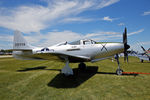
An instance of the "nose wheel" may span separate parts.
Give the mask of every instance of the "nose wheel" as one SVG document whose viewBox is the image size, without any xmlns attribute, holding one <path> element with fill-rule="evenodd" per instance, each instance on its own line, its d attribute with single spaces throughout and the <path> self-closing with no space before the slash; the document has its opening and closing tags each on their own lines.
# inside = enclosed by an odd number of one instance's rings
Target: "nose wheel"
<svg viewBox="0 0 150 100">
<path fill-rule="evenodd" d="M 117 69 L 116 72 L 117 75 L 122 75 L 123 71 L 122 69 Z"/>
<path fill-rule="evenodd" d="M 123 74 L 123 70 L 120 68 L 119 57 L 117 53 L 115 57 L 115 58 L 117 61 L 118 67 L 116 71 L 117 76 L 118 75 L 122 75 Z"/>
</svg>

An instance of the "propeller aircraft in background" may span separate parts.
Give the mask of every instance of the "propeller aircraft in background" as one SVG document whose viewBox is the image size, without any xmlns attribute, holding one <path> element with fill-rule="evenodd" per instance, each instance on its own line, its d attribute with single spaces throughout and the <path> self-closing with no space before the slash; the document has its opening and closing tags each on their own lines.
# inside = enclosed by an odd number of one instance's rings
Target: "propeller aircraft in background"
<svg viewBox="0 0 150 100">
<path fill-rule="evenodd" d="M 49 47 L 44 47 L 42 48 L 38 47 L 34 47 L 28 44 L 21 33 L 22 32 L 16 31 L 14 32 L 13 51 L 13 57 L 18 58 L 16 59 L 33 60 L 45 60 L 64 61 L 66 63 L 64 68 L 62 68 L 61 73 L 65 74 L 66 75 L 73 75 L 73 70 L 70 68 L 69 63 L 79 63 L 78 67 L 80 68 L 78 69 L 84 69 L 86 68 L 86 64 L 83 62 L 94 62 L 110 58 L 115 55 L 116 55 L 117 63 L 118 63 L 118 67 L 116 71 L 117 75 L 122 75 L 123 70 L 120 67 L 119 63 L 119 59 L 118 54 L 120 53 L 124 53 L 125 57 L 125 60 L 128 59 L 127 51 L 130 47 L 127 43 L 127 31 L 125 27 L 125 30 L 123 34 L 123 42 L 101 42 L 97 42 L 90 39 L 85 39 L 76 41 L 71 43 L 65 42 L 60 43 Z"/>
<path fill-rule="evenodd" d="M 137 54 L 137 56 L 143 64 L 144 60 L 150 61 L 150 47 L 148 50 L 144 50 L 146 49 L 142 46 L 141 47 L 144 52 L 145 53 L 141 53 Z"/>
</svg>

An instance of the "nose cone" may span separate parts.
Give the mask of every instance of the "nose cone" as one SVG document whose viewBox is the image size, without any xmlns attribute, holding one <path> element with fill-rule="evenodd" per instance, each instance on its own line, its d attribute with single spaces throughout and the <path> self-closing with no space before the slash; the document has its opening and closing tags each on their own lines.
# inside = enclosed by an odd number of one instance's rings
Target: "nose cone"
<svg viewBox="0 0 150 100">
<path fill-rule="evenodd" d="M 130 47 L 130 45 L 127 44 L 126 47 L 128 50 Z"/>
<path fill-rule="evenodd" d="M 130 47 L 130 45 L 126 44 L 124 44 L 124 52 L 126 52 Z"/>
</svg>

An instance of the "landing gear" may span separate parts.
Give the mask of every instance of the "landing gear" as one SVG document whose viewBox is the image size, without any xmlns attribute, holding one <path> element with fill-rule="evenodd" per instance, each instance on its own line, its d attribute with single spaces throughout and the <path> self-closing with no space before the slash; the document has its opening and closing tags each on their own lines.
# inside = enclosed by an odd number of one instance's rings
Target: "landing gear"
<svg viewBox="0 0 150 100">
<path fill-rule="evenodd" d="M 72 75 L 73 75 L 73 71 L 69 66 L 69 62 L 68 58 L 65 58 L 66 63 L 65 67 L 61 70 L 61 74 L 62 73 L 67 76 Z"/>
<path fill-rule="evenodd" d="M 116 72 L 117 75 L 122 75 L 123 71 L 122 69 L 117 69 Z"/>
<path fill-rule="evenodd" d="M 143 61 L 145 60 L 141 59 L 141 63 L 145 62 Z"/>
<path fill-rule="evenodd" d="M 86 68 L 86 64 L 82 62 L 78 65 L 78 69 L 82 70 L 83 72 Z"/>
<path fill-rule="evenodd" d="M 118 67 L 116 71 L 117 76 L 118 75 L 122 75 L 123 71 L 124 70 L 120 69 L 119 57 L 117 53 L 115 57 L 115 58 L 117 61 Z"/>
</svg>

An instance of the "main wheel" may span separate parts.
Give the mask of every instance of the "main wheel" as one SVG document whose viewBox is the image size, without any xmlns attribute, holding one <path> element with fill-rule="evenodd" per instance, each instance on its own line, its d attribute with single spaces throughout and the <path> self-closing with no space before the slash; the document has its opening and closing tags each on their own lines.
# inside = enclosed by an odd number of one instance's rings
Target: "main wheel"
<svg viewBox="0 0 150 100">
<path fill-rule="evenodd" d="M 83 71 L 84 70 L 86 69 L 86 64 L 82 62 L 78 65 L 78 68 Z"/>
<path fill-rule="evenodd" d="M 143 61 L 145 60 L 141 59 L 141 63 L 145 62 Z"/>
<path fill-rule="evenodd" d="M 116 72 L 117 75 L 122 75 L 123 71 L 122 69 L 117 69 Z"/>
</svg>

